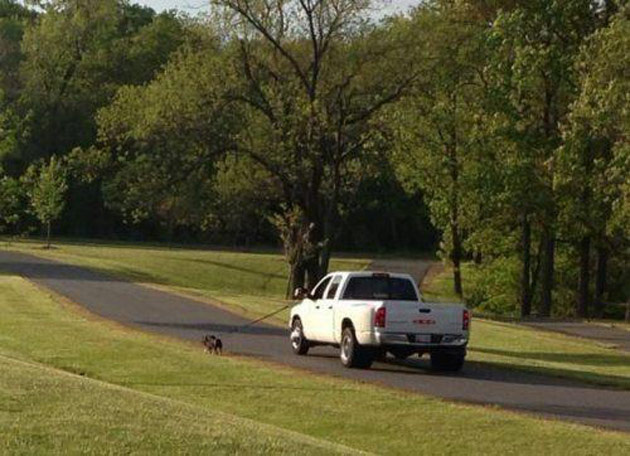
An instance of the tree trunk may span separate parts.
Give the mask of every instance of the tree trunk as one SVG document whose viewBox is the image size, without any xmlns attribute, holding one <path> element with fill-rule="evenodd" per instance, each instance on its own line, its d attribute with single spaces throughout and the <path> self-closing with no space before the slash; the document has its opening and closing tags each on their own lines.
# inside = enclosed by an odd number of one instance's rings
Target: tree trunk
<svg viewBox="0 0 630 456">
<path fill-rule="evenodd" d="M 597 250 L 597 266 L 595 288 L 595 315 L 600 318 L 603 316 L 604 304 L 604 294 L 606 291 L 607 272 L 608 254 L 606 247 L 599 247 Z"/>
<path fill-rule="evenodd" d="M 462 248 L 460 234 L 456 223 L 451 223 L 452 248 L 451 255 L 451 259 L 453 266 L 454 292 L 459 296 L 463 296 L 463 290 L 461 272 L 461 264 Z"/>
<path fill-rule="evenodd" d="M 306 276 L 307 287 L 310 291 L 315 287 L 320 280 L 322 276 L 320 268 L 319 259 L 319 253 L 317 255 L 307 261 L 306 266 Z"/>
<path fill-rule="evenodd" d="M 531 315 L 531 307 L 532 309 L 531 299 L 532 295 L 530 286 L 531 282 L 531 225 L 526 215 L 524 216 L 521 225 L 521 274 L 520 297 L 521 317 L 527 317 Z"/>
<path fill-rule="evenodd" d="M 543 236 L 543 246 L 541 272 L 541 281 L 542 299 L 540 312 L 540 316 L 549 317 L 551 314 L 553 299 L 552 294 L 554 286 L 554 271 L 555 267 L 554 263 L 555 257 L 555 242 L 553 230 L 548 225 L 544 227 Z"/>
<path fill-rule="evenodd" d="M 50 249 L 51 245 L 50 241 L 51 233 L 51 221 L 49 220 L 46 225 L 47 226 L 46 243 L 46 249 Z"/>
<path fill-rule="evenodd" d="M 293 299 L 293 294 L 296 289 L 300 287 L 304 287 L 305 279 L 305 269 L 303 263 L 299 262 L 290 266 L 290 270 L 289 279 L 287 284 L 286 299 Z"/>
<path fill-rule="evenodd" d="M 330 243 L 331 242 L 327 242 L 323 247 L 320 254 L 320 272 L 324 277 L 328 272 L 330 263 L 331 253 L 332 253 Z"/>
<path fill-rule="evenodd" d="M 584 236 L 580 243 L 580 268 L 579 277 L 578 298 L 577 302 L 576 315 L 581 318 L 588 318 L 589 296 L 590 274 L 590 251 L 591 241 L 590 236 Z"/>
<path fill-rule="evenodd" d="M 167 248 L 171 248 L 173 244 L 174 234 L 174 228 L 175 224 L 172 216 L 169 214 L 167 222 Z"/>
<path fill-rule="evenodd" d="M 482 264 L 483 256 L 481 252 L 480 251 L 476 251 L 478 252 L 475 252 L 473 260 L 476 265 L 480 265 Z"/>
<path fill-rule="evenodd" d="M 388 214 L 389 219 L 391 232 L 391 245 L 393 246 L 397 246 L 399 245 L 398 236 L 398 229 L 396 221 L 396 217 L 392 214 Z"/>
</svg>

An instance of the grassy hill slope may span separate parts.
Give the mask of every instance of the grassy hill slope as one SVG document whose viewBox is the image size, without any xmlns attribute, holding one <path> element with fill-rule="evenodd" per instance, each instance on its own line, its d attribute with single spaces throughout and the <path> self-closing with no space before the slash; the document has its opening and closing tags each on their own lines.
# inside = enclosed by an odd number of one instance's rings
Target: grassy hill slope
<svg viewBox="0 0 630 456">
<path fill-rule="evenodd" d="M 124 452 L 154 448 L 162 452 L 181 445 L 181 452 L 217 447 L 217 452 L 282 453 L 294 450 L 294 433 L 304 434 L 318 440 L 304 439 L 305 452 L 313 449 L 323 455 L 343 451 L 347 447 L 383 454 L 575 454 L 627 454 L 630 450 L 630 435 L 605 431 L 481 407 L 468 406 L 375 386 L 309 374 L 236 357 L 209 357 L 197 346 L 123 328 L 90 315 L 75 306 L 48 295 L 21 278 L 0 275 L 0 372 L 0 441 L 8 452 L 30 452 L 32 448 L 47 452 L 106 452 L 110 441 Z M 225 417 L 223 413 L 290 430 L 286 435 L 274 429 Z M 69 377 L 25 363 L 41 363 L 76 375 Z M 217 420 L 226 426 L 214 426 Z M 328 447 L 321 440 L 332 442 Z"/>
<path fill-rule="evenodd" d="M 215 301 L 219 300 L 227 307 L 252 318 L 268 313 L 286 303 L 284 298 L 286 266 L 282 255 L 270 253 L 250 253 L 189 249 L 176 249 L 108 244 L 56 243 L 54 249 L 44 250 L 38 242 L 12 243 L 13 249 L 99 270 L 111 274 Z M 630 354 L 593 342 L 518 326 L 476 319 L 473 324 L 469 360 L 501 367 L 521 369 L 560 377 L 573 378 L 601 385 L 611 385 L 630 389 Z M 332 264 L 332 269 L 363 269 L 369 264 L 369 260 L 337 259 Z M 284 325 L 288 311 L 277 315 L 272 321 Z"/>
</svg>

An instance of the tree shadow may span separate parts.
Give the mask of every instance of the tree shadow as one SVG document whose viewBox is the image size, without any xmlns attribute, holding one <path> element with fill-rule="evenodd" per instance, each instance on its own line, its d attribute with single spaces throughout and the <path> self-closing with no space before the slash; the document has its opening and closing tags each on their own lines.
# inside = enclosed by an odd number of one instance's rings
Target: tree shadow
<svg viewBox="0 0 630 456">
<path fill-rule="evenodd" d="M 133 323 L 137 325 L 154 328 L 165 328 L 191 330 L 210 333 L 225 334 L 242 334 L 262 336 L 286 337 L 288 341 L 289 333 L 288 329 L 267 326 L 257 325 L 245 327 L 236 325 L 231 325 L 212 323 L 171 323 L 144 321 L 134 321 Z"/>
<path fill-rule="evenodd" d="M 249 274 L 261 276 L 265 278 L 269 281 L 272 279 L 278 279 L 285 280 L 287 277 L 281 274 L 265 272 L 259 271 L 254 269 L 236 266 L 235 265 L 218 261 L 203 259 L 171 259 L 177 261 L 193 262 L 197 263 L 210 265 L 230 270 L 244 273 Z"/>
<path fill-rule="evenodd" d="M 554 386 L 568 386 L 601 390 L 605 387 L 613 389 L 630 389 L 630 378 L 596 373 L 579 372 L 580 378 L 576 376 L 577 372 L 572 370 L 557 368 L 519 366 L 480 361 L 467 360 L 461 372 L 441 372 L 432 369 L 427 355 L 421 358 L 415 357 L 400 361 L 389 356 L 383 360 L 376 361 L 369 370 L 377 372 L 407 375 L 470 379 L 490 383 L 499 383 Z M 312 353 L 308 356 L 338 362 L 338 355 L 331 353 Z"/>
<path fill-rule="evenodd" d="M 630 356 L 621 354 L 611 354 L 607 355 L 595 354 L 572 354 L 557 352 L 559 353 L 535 352 L 520 352 L 496 349 L 482 348 L 469 348 L 470 351 L 481 353 L 510 357 L 514 358 L 574 364 L 589 366 L 612 367 L 622 366 L 626 367 L 630 366 Z"/>
<path fill-rule="evenodd" d="M 0 271 L 4 271 L 5 274 L 14 274 L 26 277 L 36 280 L 51 280 L 49 279 L 104 282 L 121 281 L 97 270 L 73 266 L 55 262 L 39 260 L 37 262 L 14 260 L 16 261 L 0 261 Z"/>
<path fill-rule="evenodd" d="M 125 382 L 121 384 L 128 387 L 139 386 L 175 387 L 198 387 L 222 389 L 244 390 L 297 391 L 317 391 L 330 392 L 335 390 L 335 388 L 327 387 L 306 387 L 282 385 L 261 385 L 253 384 L 231 383 L 205 382 Z M 347 391 L 343 388 L 339 388 L 338 391 Z"/>
</svg>

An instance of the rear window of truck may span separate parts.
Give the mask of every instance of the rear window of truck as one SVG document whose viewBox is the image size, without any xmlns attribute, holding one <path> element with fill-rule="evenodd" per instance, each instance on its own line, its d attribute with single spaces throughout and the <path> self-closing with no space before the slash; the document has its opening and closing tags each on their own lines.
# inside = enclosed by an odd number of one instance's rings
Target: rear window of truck
<svg viewBox="0 0 630 456">
<path fill-rule="evenodd" d="M 343 300 L 386 300 L 409 301 L 419 301 L 414 287 L 411 281 L 407 279 L 386 277 L 371 277 L 351 277 L 343 295 Z"/>
</svg>

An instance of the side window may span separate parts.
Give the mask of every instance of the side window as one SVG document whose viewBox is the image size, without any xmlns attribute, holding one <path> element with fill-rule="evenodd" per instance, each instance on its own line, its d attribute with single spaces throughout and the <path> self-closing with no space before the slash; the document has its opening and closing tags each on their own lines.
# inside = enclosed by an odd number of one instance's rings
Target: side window
<svg viewBox="0 0 630 456">
<path fill-rule="evenodd" d="M 334 299 L 338 289 L 341 283 L 342 277 L 338 275 L 336 277 L 335 275 L 326 295 L 326 299 Z"/>
<path fill-rule="evenodd" d="M 328 277 L 321 281 L 310 294 L 309 298 L 312 300 L 322 299 L 324 292 L 326 288 L 330 282 L 332 277 Z"/>
</svg>

